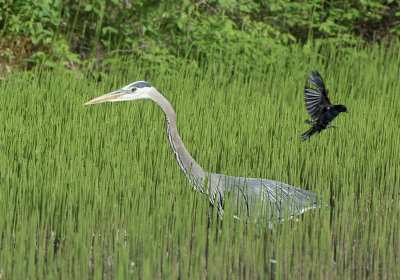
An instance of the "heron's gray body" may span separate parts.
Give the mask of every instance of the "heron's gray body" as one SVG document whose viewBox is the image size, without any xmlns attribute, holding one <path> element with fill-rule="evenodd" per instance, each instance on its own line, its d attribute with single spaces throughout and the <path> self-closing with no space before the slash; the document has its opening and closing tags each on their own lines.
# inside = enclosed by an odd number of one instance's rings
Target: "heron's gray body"
<svg viewBox="0 0 400 280">
<path fill-rule="evenodd" d="M 319 197 L 316 193 L 298 188 L 281 182 L 267 179 L 236 177 L 222 174 L 210 173 L 206 172 L 193 158 L 186 149 L 177 131 L 176 122 L 176 115 L 171 103 L 161 94 L 157 90 L 158 94 L 154 95 L 152 99 L 161 107 L 165 114 L 167 131 L 168 138 L 172 149 L 179 164 L 194 189 L 202 193 L 206 192 L 209 196 L 212 204 L 216 204 L 220 210 L 225 196 L 233 194 L 236 208 L 240 214 L 251 215 L 267 215 L 271 218 L 276 218 L 291 217 L 302 213 L 307 210 L 316 208 L 320 203 Z"/>
<path fill-rule="evenodd" d="M 216 204 L 222 213 L 222 204 L 225 198 L 230 197 L 229 201 L 235 201 L 236 209 L 240 215 L 264 216 L 267 215 L 270 219 L 288 217 L 300 214 L 306 211 L 320 206 L 320 196 L 316 193 L 273 180 L 252 178 L 238 177 L 220 174 L 206 172 L 193 158 L 189 153 L 183 143 L 178 133 L 176 125 L 176 114 L 170 102 L 156 89 L 149 84 L 143 81 L 139 81 L 128 85 L 121 89 L 94 99 L 85 104 L 95 104 L 105 102 L 123 101 L 141 99 L 150 99 L 159 105 L 165 114 L 167 134 L 170 144 L 180 167 L 188 179 L 191 186 L 197 191 L 208 195 L 212 204 Z"/>
<path fill-rule="evenodd" d="M 267 216 L 271 219 L 278 218 L 292 217 L 319 206 L 320 202 L 318 195 L 312 191 L 303 190 L 287 184 L 273 180 L 254 178 L 236 177 L 211 173 L 211 182 L 218 182 L 211 185 L 211 190 L 213 186 L 218 190 L 219 204 L 225 196 L 234 195 L 235 206 L 237 210 L 241 215 L 256 216 Z"/>
</svg>

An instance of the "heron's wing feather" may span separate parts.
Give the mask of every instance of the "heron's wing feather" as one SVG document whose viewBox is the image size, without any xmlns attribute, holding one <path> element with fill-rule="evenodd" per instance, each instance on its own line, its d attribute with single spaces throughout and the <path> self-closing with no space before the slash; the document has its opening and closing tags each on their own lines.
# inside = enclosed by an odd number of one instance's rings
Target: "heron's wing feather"
<svg viewBox="0 0 400 280">
<path fill-rule="evenodd" d="M 305 190 L 280 182 L 274 180 L 253 178 L 236 177 L 218 174 L 212 174 L 212 181 L 219 182 L 217 188 L 224 188 L 225 192 L 225 196 L 235 194 L 235 198 L 236 206 L 239 212 L 245 211 L 249 215 L 255 212 L 261 215 L 268 215 L 270 219 L 288 217 L 292 217 L 300 214 L 306 211 L 320 206 L 321 202 L 318 194 L 311 191 Z"/>
<path fill-rule="evenodd" d="M 259 196 L 263 197 L 263 202 L 268 201 L 268 209 L 271 216 L 276 217 L 283 218 L 287 216 L 292 217 L 300 214 L 308 210 L 316 208 L 319 203 L 318 195 L 316 193 L 298 188 L 281 182 L 267 179 L 263 179 L 249 178 L 248 181 L 249 188 L 255 193 L 261 186 L 261 192 Z M 255 202 L 257 205 L 257 197 L 255 197 Z"/>
</svg>

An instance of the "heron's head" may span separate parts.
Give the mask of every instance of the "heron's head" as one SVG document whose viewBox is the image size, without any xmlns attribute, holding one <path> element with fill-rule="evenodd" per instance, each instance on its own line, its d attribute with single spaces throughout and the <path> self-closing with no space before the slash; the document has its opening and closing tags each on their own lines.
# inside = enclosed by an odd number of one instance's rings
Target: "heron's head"
<svg viewBox="0 0 400 280">
<path fill-rule="evenodd" d="M 147 99 L 151 98 L 149 94 L 155 89 L 151 85 L 144 81 L 137 81 L 117 90 L 93 99 L 85 103 L 85 105 L 97 104 L 99 103 L 108 102 L 127 101 L 141 99 Z"/>
</svg>

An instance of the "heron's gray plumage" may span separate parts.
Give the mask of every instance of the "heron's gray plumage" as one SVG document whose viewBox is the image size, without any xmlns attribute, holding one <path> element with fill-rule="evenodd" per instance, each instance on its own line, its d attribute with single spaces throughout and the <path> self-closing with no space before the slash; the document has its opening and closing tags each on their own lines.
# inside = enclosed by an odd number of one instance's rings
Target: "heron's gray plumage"
<svg viewBox="0 0 400 280">
<path fill-rule="evenodd" d="M 148 83 L 144 81 L 138 81 L 136 82 L 135 82 L 126 86 L 125 88 L 139 88 L 150 87 L 152 86 Z"/>
<path fill-rule="evenodd" d="M 121 89 L 94 99 L 85 104 L 95 104 L 104 102 L 123 101 L 141 99 L 150 99 L 159 105 L 165 114 L 167 134 L 170 144 L 179 165 L 184 174 L 188 179 L 190 184 L 196 191 L 207 194 L 212 204 L 216 204 L 222 213 L 222 203 L 225 197 L 232 197 L 236 203 L 236 207 L 240 214 L 251 215 L 266 215 L 270 218 L 276 218 L 291 217 L 320 206 L 320 196 L 316 193 L 273 180 L 252 178 L 238 177 L 220 174 L 206 172 L 193 158 L 189 153 L 178 133 L 176 123 L 176 114 L 170 102 L 156 89 L 144 81 L 140 81 L 128 85 Z"/>
</svg>

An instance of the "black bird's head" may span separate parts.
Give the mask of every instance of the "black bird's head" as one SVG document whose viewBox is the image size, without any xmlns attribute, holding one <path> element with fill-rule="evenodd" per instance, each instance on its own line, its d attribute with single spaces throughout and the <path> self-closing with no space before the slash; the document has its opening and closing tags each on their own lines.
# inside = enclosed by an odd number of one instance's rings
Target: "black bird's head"
<svg viewBox="0 0 400 280">
<path fill-rule="evenodd" d="M 347 109 L 344 105 L 335 105 L 334 108 L 336 110 L 339 112 L 344 112 L 349 113 L 349 111 Z"/>
</svg>

